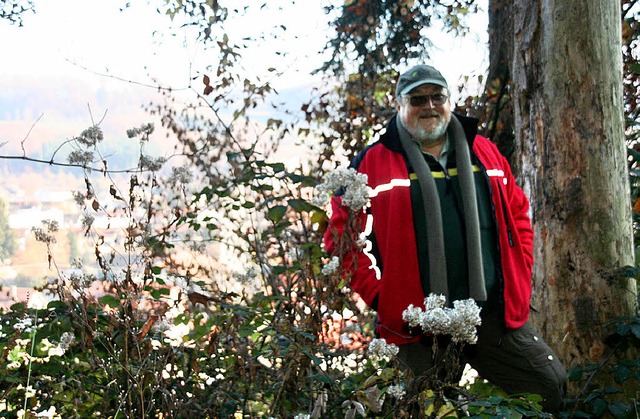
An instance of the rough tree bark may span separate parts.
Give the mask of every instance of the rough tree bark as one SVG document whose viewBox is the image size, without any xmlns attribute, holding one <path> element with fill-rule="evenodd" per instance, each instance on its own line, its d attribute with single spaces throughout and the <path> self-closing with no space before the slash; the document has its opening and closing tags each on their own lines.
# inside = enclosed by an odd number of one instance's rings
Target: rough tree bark
<svg viewBox="0 0 640 419">
<path fill-rule="evenodd" d="M 517 159 L 520 163 L 523 187 L 531 199 L 533 224 L 536 231 L 533 305 L 544 313 L 531 315 L 534 322 L 568 366 L 598 361 L 604 350 L 605 324 L 616 317 L 635 314 L 637 309 L 635 280 L 624 275 L 622 267 L 634 264 L 628 178 L 624 137 L 621 52 L 620 6 L 618 1 L 586 0 L 514 0 L 515 43 L 512 71 Z"/>
<path fill-rule="evenodd" d="M 515 176 L 519 176 L 518 162 L 514 158 L 513 102 L 511 95 L 511 68 L 513 49 L 513 20 L 511 8 L 512 0 L 490 0 L 488 9 L 489 59 L 489 65 L 487 77 L 487 83 L 484 96 L 487 109 L 485 113 L 485 130 L 484 135 L 491 139 L 498 147 L 501 153 L 508 159 Z"/>
</svg>

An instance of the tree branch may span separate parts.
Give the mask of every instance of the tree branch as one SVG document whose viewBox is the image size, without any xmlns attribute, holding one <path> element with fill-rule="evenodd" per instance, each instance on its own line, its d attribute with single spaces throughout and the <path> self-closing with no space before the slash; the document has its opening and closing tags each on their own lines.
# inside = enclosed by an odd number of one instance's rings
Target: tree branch
<svg viewBox="0 0 640 419">
<path fill-rule="evenodd" d="M 0 155 L 0 160 L 4 159 L 7 160 L 20 160 L 37 163 L 44 164 L 51 166 L 64 167 L 79 168 L 85 170 L 94 171 L 112 174 L 133 173 L 148 172 L 152 172 L 155 170 L 147 169 L 143 169 L 139 167 L 133 168 L 114 170 L 107 170 L 103 167 L 101 168 L 80 164 L 56 162 L 52 160 L 46 160 L 29 157 L 25 155 L 21 156 L 4 155 Z M 173 154 L 166 159 L 168 162 L 172 157 L 186 156 L 186 154 Z"/>
<path fill-rule="evenodd" d="M 41 114 L 37 119 L 31 126 L 29 129 L 29 130 L 26 135 L 21 142 L 21 148 L 23 153 L 23 157 L 26 157 L 26 152 L 24 148 L 24 144 L 30 135 L 33 129 L 37 123 L 41 120 L 44 115 L 45 114 Z M 3 145 L 7 143 L 5 141 L 5 143 Z"/>
</svg>

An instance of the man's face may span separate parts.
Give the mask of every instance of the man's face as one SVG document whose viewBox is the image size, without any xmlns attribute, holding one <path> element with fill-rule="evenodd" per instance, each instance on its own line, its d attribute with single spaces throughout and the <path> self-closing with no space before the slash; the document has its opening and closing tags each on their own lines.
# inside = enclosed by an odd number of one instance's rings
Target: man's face
<svg viewBox="0 0 640 419">
<path fill-rule="evenodd" d="M 450 102 L 447 89 L 437 85 L 430 84 L 426 84 L 417 87 L 408 94 L 396 99 L 396 105 L 399 117 L 403 125 L 412 136 L 416 140 L 425 145 L 437 143 L 441 140 L 445 133 L 451 117 L 451 113 Z M 446 100 L 441 104 L 436 104 L 438 96 L 435 98 L 431 97 L 426 103 L 411 105 L 412 97 L 414 102 L 420 102 L 419 96 L 425 96 L 440 95 L 446 95 Z"/>
</svg>

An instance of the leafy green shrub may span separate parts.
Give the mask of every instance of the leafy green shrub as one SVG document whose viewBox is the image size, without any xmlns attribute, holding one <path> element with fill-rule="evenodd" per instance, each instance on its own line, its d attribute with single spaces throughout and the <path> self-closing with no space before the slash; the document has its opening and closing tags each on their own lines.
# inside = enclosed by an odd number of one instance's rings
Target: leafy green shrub
<svg viewBox="0 0 640 419">
<path fill-rule="evenodd" d="M 579 385 L 581 392 L 567 401 L 570 409 L 562 416 L 569 417 L 595 417 L 636 418 L 640 409 L 638 399 L 625 398 L 623 394 L 637 393 L 640 386 L 640 360 L 637 356 L 640 349 L 640 316 L 631 318 L 619 319 L 609 324 L 611 333 L 606 340 L 609 349 L 600 363 L 577 366 L 569 369 L 569 379 Z M 612 384 L 603 388 L 598 388 L 591 383 L 595 375 L 604 375 L 609 377 Z"/>
</svg>

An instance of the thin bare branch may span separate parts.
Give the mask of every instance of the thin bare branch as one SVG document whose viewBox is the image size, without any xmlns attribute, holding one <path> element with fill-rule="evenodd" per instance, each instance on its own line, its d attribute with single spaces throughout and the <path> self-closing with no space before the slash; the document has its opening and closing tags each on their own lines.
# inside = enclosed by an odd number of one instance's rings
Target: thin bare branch
<svg viewBox="0 0 640 419">
<path fill-rule="evenodd" d="M 29 157 L 25 155 L 21 156 L 13 155 L 0 155 L 0 160 L 4 159 L 7 160 L 20 160 L 37 163 L 50 165 L 51 166 L 64 167 L 77 168 L 85 170 L 101 172 L 102 173 L 116 174 L 129 173 L 154 172 L 150 169 L 143 169 L 139 167 L 133 168 L 114 170 L 105 170 L 104 166 L 102 167 L 95 167 L 87 165 L 57 162 L 56 162 L 51 159 L 47 160 Z M 187 156 L 184 154 L 173 154 L 166 159 L 166 162 L 175 157 Z"/>
<path fill-rule="evenodd" d="M 180 88 L 170 87 L 162 87 L 162 86 L 145 83 L 122 77 L 111 74 L 100 72 L 89 68 L 69 59 L 66 59 L 67 62 L 95 75 L 121 81 L 127 83 L 144 87 L 155 89 L 159 91 L 165 90 L 166 91 L 183 91 L 188 90 L 192 87 L 189 86 Z"/>
<path fill-rule="evenodd" d="M 21 147 L 23 154 L 24 157 L 26 157 L 26 152 L 24 146 L 24 144 L 30 135 L 32 131 L 35 126 L 42 118 L 44 114 L 41 114 L 32 125 L 24 138 L 21 142 Z"/>
</svg>

